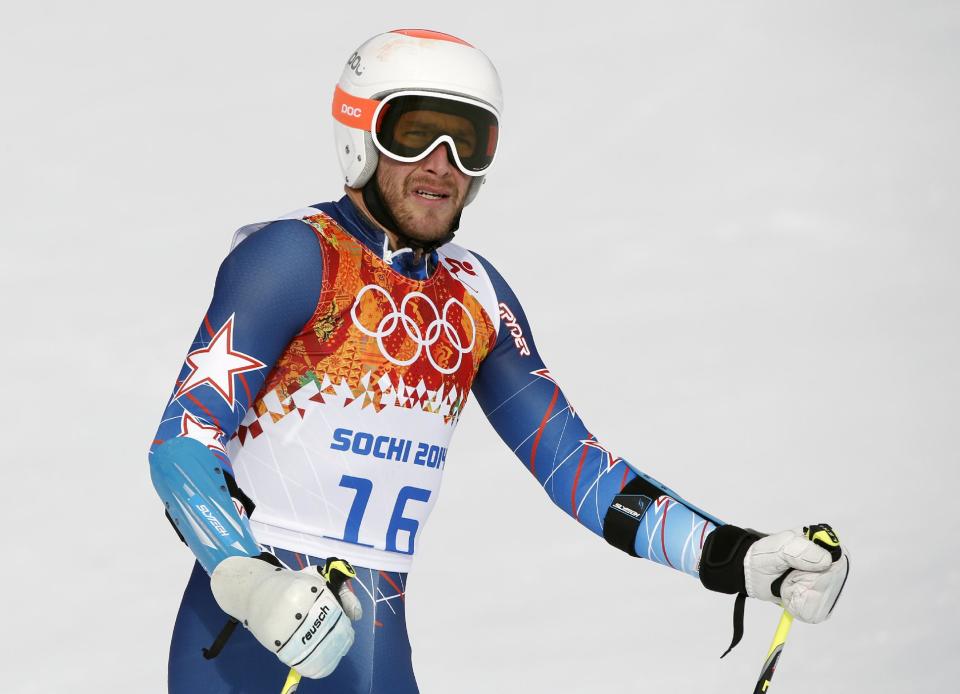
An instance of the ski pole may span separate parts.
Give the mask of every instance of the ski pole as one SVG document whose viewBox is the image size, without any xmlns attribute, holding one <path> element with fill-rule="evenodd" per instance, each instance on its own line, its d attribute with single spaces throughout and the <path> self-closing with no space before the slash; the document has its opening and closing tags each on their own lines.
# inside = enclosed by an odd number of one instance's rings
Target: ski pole
<svg viewBox="0 0 960 694">
<path fill-rule="evenodd" d="M 281 691 L 281 694 L 293 694 L 297 691 L 301 676 L 295 669 L 291 668 Z"/>
<path fill-rule="evenodd" d="M 788 634 L 793 622 L 793 616 L 784 608 L 761 672 L 754 690 L 754 694 L 766 694 L 769 687 Z M 804 529 L 807 538 L 830 552 L 833 561 L 837 561 L 841 555 L 840 545 L 837 536 L 828 524 L 817 524 Z"/>
<path fill-rule="evenodd" d="M 782 614 L 776 630 L 774 637 L 762 669 L 760 677 L 754 690 L 754 694 L 765 694 L 770 684 L 778 661 L 793 621 L 792 615 L 785 609 Z"/>
</svg>

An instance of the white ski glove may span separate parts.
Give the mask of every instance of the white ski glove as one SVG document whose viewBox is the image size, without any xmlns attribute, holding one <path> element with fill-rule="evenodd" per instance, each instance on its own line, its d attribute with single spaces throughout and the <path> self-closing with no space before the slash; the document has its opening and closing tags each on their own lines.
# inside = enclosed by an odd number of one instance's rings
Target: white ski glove
<svg viewBox="0 0 960 694">
<path fill-rule="evenodd" d="M 328 559 L 325 567 L 313 566 L 294 571 L 276 566 L 261 558 L 233 556 L 219 563 L 211 575 L 211 589 L 217 602 L 223 610 L 243 624 L 261 644 L 276 654 L 279 659 L 305 677 L 320 678 L 329 675 L 353 644 L 354 632 L 351 621 L 358 621 L 362 615 L 360 603 L 347 585 L 347 579 L 356 575 L 351 566 L 343 560 Z"/>
<path fill-rule="evenodd" d="M 806 528 L 766 536 L 755 531 L 730 525 L 721 526 L 708 535 L 703 547 L 699 567 L 699 576 L 702 584 L 710 590 L 736 595 L 733 618 L 734 634 L 725 655 L 739 643 L 743 634 L 743 613 L 747 596 L 780 604 L 798 620 L 813 623 L 821 622 L 829 617 L 839 597 L 849 572 L 849 558 L 828 524 L 817 524 Z"/>
<path fill-rule="evenodd" d="M 820 623 L 829 617 L 838 599 L 849 572 L 849 562 L 847 554 L 838 543 L 833 548 L 833 557 L 829 550 L 806 538 L 805 528 L 785 531 L 758 539 L 749 546 L 743 561 L 746 594 L 750 597 L 766 600 L 781 605 L 797 619 L 810 623 Z"/>
</svg>

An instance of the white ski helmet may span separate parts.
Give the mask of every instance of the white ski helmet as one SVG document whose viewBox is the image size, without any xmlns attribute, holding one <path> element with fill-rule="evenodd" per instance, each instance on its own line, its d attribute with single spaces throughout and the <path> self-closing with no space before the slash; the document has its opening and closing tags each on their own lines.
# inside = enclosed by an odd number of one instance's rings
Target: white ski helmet
<svg viewBox="0 0 960 694">
<path fill-rule="evenodd" d="M 411 29 L 397 29 L 371 38 L 354 51 L 347 61 L 335 91 L 332 111 L 337 152 L 346 183 L 350 188 L 362 188 L 372 177 L 377 167 L 379 152 L 373 137 L 373 112 L 378 100 L 394 92 L 411 90 L 474 100 L 489 107 L 498 121 L 503 105 L 501 85 L 498 73 L 490 60 L 483 52 L 459 38 L 435 31 Z M 484 179 L 483 175 L 472 174 L 473 178 L 466 194 L 464 205 L 474 200 Z"/>
</svg>

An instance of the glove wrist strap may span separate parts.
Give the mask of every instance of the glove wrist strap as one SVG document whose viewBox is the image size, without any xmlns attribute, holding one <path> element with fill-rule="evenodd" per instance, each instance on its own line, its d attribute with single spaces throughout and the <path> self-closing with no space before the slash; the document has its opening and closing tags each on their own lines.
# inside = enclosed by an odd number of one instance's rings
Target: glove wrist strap
<svg viewBox="0 0 960 694">
<path fill-rule="evenodd" d="M 711 532 L 706 539 L 701 556 L 699 572 L 700 582 L 709 590 L 730 594 L 746 593 L 744 560 L 750 545 L 763 536 L 759 533 L 730 525 L 724 525 Z"/>
<path fill-rule="evenodd" d="M 746 596 L 744 559 L 750 546 L 762 536 L 760 533 L 730 525 L 725 525 L 714 530 L 706 539 L 701 556 L 699 574 L 701 582 L 707 589 L 718 592 L 737 595 L 735 602 L 733 616 L 733 639 L 721 658 L 728 654 L 740 641 L 743 635 L 743 621 Z"/>
</svg>

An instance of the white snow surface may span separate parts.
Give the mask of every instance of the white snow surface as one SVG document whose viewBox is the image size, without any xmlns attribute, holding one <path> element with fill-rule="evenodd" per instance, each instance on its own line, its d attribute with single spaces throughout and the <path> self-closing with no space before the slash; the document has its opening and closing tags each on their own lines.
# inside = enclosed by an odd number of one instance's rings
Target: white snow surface
<svg viewBox="0 0 960 694">
<path fill-rule="evenodd" d="M 773 685 L 774 693 L 950 691 L 960 584 L 957 539 L 960 271 L 960 6 L 947 1 L 714 2 L 466 3 L 172 2 L 15 3 L 2 11 L 0 142 L 0 275 L 5 369 L 0 508 L 7 529 L 1 662 L 5 693 L 165 691 L 166 656 L 173 619 L 193 558 L 171 533 L 149 480 L 146 453 L 179 367 L 207 304 L 217 268 L 236 226 L 341 195 L 328 104 L 342 64 L 359 42 L 384 29 L 427 26 L 460 35 L 486 50 L 501 71 L 506 98 L 501 155 L 478 200 L 466 210 L 458 241 L 490 258 L 513 285 L 531 318 L 539 350 L 594 433 L 613 450 L 726 521 L 771 531 L 830 521 L 852 551 L 852 575 L 834 617 L 823 625 L 794 627 Z M 745 641 L 723 661 L 733 599 L 706 592 L 688 576 L 619 554 L 555 509 L 470 403 L 450 453 L 443 493 L 421 541 L 406 600 L 416 668 L 423 693 L 744 692 L 752 688 L 779 614 L 771 605 L 748 604 Z"/>
</svg>

